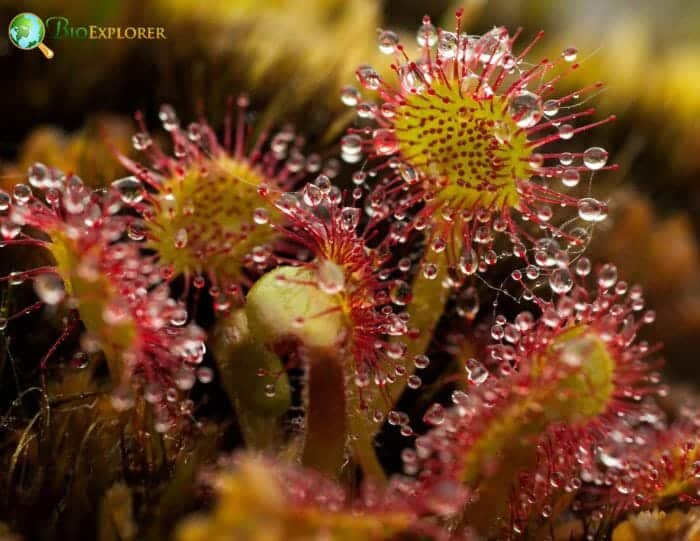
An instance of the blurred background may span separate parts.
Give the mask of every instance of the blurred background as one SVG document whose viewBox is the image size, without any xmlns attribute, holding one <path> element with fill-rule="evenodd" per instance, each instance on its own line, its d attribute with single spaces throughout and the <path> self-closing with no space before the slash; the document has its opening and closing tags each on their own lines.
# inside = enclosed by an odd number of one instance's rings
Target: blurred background
<svg viewBox="0 0 700 541">
<path fill-rule="evenodd" d="M 700 381 L 700 251 L 700 3 L 695 0 L 564 0 L 467 0 L 462 2 L 389 0 L 247 0 L 204 2 L 197 0 L 44 0 L 0 1 L 0 19 L 6 23 L 20 11 L 31 11 L 42 17 L 66 16 L 74 26 L 163 26 L 168 39 L 160 41 L 45 40 L 56 54 L 49 62 L 37 51 L 19 51 L 3 36 L 0 40 L 0 72 L 3 78 L 0 105 L 0 169 L 4 189 L 23 180 L 28 165 L 39 160 L 76 173 L 95 186 L 124 175 L 104 142 L 105 135 L 123 151 L 129 152 L 133 111 L 143 110 L 149 124 L 155 126 L 159 104 L 170 102 L 187 123 L 201 106 L 214 126 L 222 125 L 226 96 L 248 91 L 258 117 L 277 124 L 293 122 L 308 135 L 312 149 L 332 153 L 331 144 L 351 118 L 338 99 L 339 88 L 353 82 L 356 65 L 368 62 L 386 70 L 390 62 L 376 51 L 376 31 L 382 27 L 400 31 L 412 46 L 421 17 L 428 11 L 435 22 L 452 30 L 456 8 L 465 7 L 465 30 L 476 35 L 498 25 L 524 28 L 522 44 L 541 28 L 547 35 L 531 54 L 529 60 L 558 56 L 563 48 L 574 45 L 579 49 L 580 70 L 562 82 L 562 93 L 602 79 L 608 86 L 594 101 L 601 117 L 614 112 L 619 121 L 572 140 L 578 152 L 594 144 L 607 148 L 620 170 L 595 177 L 594 195 L 608 200 L 612 213 L 592 245 L 592 259 L 616 261 L 628 281 L 642 283 L 658 316 L 651 339 L 664 342 L 669 373 L 679 381 Z"/>
</svg>

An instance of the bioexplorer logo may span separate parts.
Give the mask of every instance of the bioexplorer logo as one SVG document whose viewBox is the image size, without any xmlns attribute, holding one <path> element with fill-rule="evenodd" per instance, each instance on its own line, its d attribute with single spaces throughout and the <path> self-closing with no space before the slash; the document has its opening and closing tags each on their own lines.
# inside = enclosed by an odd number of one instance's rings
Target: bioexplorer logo
<svg viewBox="0 0 700 541">
<path fill-rule="evenodd" d="M 140 26 L 109 26 L 93 25 L 73 26 L 67 17 L 57 16 L 48 17 L 45 21 L 33 13 L 26 12 L 16 15 L 11 21 L 9 27 L 9 37 L 12 44 L 23 50 L 39 49 L 47 59 L 53 58 L 54 54 L 52 50 L 43 43 L 45 37 L 58 40 L 68 39 L 89 40 L 162 40 L 167 39 L 164 27 Z"/>
</svg>

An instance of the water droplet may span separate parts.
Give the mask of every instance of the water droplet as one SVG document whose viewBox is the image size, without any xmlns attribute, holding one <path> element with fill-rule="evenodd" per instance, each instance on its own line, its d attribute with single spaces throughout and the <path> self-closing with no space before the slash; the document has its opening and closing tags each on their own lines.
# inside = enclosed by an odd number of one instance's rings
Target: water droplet
<svg viewBox="0 0 700 541">
<path fill-rule="evenodd" d="M 8 210 L 10 206 L 11 202 L 11 198 L 8 193 L 3 190 L 0 190 L 0 212 Z"/>
<path fill-rule="evenodd" d="M 429 425 L 434 426 L 439 426 L 443 424 L 445 420 L 445 412 L 443 406 L 437 403 L 435 403 L 428 408 L 423 417 L 423 422 Z"/>
<path fill-rule="evenodd" d="M 467 276 L 474 274 L 478 269 L 479 260 L 476 252 L 473 248 L 469 248 L 464 250 L 461 257 L 459 261 L 459 268 L 461 272 Z"/>
<path fill-rule="evenodd" d="M 138 132 L 131 136 L 131 143 L 136 150 L 146 150 L 154 142 L 151 140 L 151 136 L 144 132 Z"/>
<path fill-rule="evenodd" d="M 471 358 L 466 361 L 465 367 L 469 381 L 476 385 L 480 385 L 484 383 L 489 377 L 489 373 L 482 363 L 476 359 Z"/>
<path fill-rule="evenodd" d="M 510 100 L 509 107 L 509 113 L 519 127 L 524 128 L 528 128 L 533 126 L 539 122 L 543 115 L 543 111 L 541 98 L 537 95 L 531 92 L 523 90 L 513 95 Z"/>
<path fill-rule="evenodd" d="M 429 280 L 436 280 L 438 273 L 438 266 L 434 263 L 426 263 L 423 267 L 423 276 Z"/>
<path fill-rule="evenodd" d="M 552 99 L 548 99 L 543 104 L 543 112 L 547 117 L 555 116 L 559 111 L 559 104 L 558 100 Z"/>
<path fill-rule="evenodd" d="M 194 122 L 190 123 L 187 129 L 187 138 L 191 141 L 195 143 L 201 139 L 202 133 L 202 126 L 199 124 Z"/>
<path fill-rule="evenodd" d="M 32 191 L 29 185 L 20 183 L 15 185 L 13 190 L 13 194 L 14 198 L 18 204 L 24 204 L 28 202 L 32 196 Z"/>
<path fill-rule="evenodd" d="M 578 50 L 574 47 L 566 47 L 562 52 L 562 56 L 566 62 L 572 62 L 576 60 L 578 54 Z"/>
<path fill-rule="evenodd" d="M 360 98 L 360 94 L 358 90 L 351 86 L 346 86 L 341 89 L 341 102 L 345 105 L 351 107 L 355 107 L 358 103 Z"/>
<path fill-rule="evenodd" d="M 402 280 L 396 280 L 393 285 L 390 291 L 390 295 L 391 301 L 395 304 L 400 306 L 404 306 L 409 303 L 412 297 L 412 294 L 410 286 L 408 283 Z"/>
<path fill-rule="evenodd" d="M 394 410 L 392 410 L 388 412 L 387 416 L 387 420 L 390 425 L 395 426 L 399 425 L 400 423 L 401 417 L 399 412 Z"/>
<path fill-rule="evenodd" d="M 452 32 L 442 31 L 440 34 L 438 41 L 438 54 L 441 59 L 448 60 L 454 58 L 457 54 L 459 45 L 458 42 L 458 38 L 456 34 Z"/>
<path fill-rule="evenodd" d="M 598 274 L 598 283 L 600 287 L 604 289 L 608 289 L 614 286 L 617 281 L 618 275 L 616 266 L 610 263 L 608 263 L 602 266 Z"/>
<path fill-rule="evenodd" d="M 475 51 L 478 53 L 480 62 L 485 63 L 498 64 L 504 55 L 510 52 L 507 30 L 503 27 L 495 27 L 490 31 L 481 36 L 477 41 L 475 45 Z"/>
<path fill-rule="evenodd" d="M 14 222 L 10 220 L 5 220 L 0 226 L 0 231 L 4 239 L 12 239 L 16 237 L 20 233 L 22 228 L 21 225 Z"/>
<path fill-rule="evenodd" d="M 579 217 L 583 220 L 593 222 L 600 222 L 606 219 L 608 210 L 607 208 L 607 204 L 593 198 L 582 198 L 578 203 L 578 211 Z"/>
<path fill-rule="evenodd" d="M 49 305 L 55 305 L 61 302 L 65 296 L 65 291 L 63 282 L 57 274 L 46 273 L 35 276 L 33 280 L 34 289 L 38 297 L 45 303 Z"/>
<path fill-rule="evenodd" d="M 361 154 L 362 146 L 362 139 L 359 135 L 355 134 L 349 134 L 344 136 L 341 140 L 341 152 L 345 155 L 356 156 Z"/>
<path fill-rule="evenodd" d="M 398 150 L 398 139 L 392 129 L 376 129 L 373 134 L 373 143 L 375 152 L 381 156 L 393 154 Z"/>
<path fill-rule="evenodd" d="M 211 382 L 214 378 L 214 373 L 212 369 L 208 367 L 199 367 L 196 371 L 197 378 L 201 383 L 206 384 Z"/>
<path fill-rule="evenodd" d="M 404 90 L 411 93 L 419 93 L 423 91 L 425 87 L 425 76 L 420 73 L 414 65 L 410 64 L 404 64 L 398 67 L 398 73 L 399 79 Z"/>
<path fill-rule="evenodd" d="M 575 270 L 576 274 L 583 277 L 588 275 L 591 271 L 592 266 L 590 260 L 585 257 L 581 257 L 576 263 Z"/>
<path fill-rule="evenodd" d="M 165 130 L 168 131 L 172 131 L 178 128 L 179 122 L 176 114 L 172 106 L 165 104 L 161 106 L 159 113 L 159 118 L 162 123 Z"/>
<path fill-rule="evenodd" d="M 269 214 L 267 210 L 263 208 L 256 208 L 253 212 L 253 220 L 256 224 L 261 225 L 267 224 L 269 221 Z"/>
<path fill-rule="evenodd" d="M 422 381 L 420 377 L 416 375 L 412 375 L 407 378 L 407 385 L 409 388 L 414 390 L 419 389 L 422 384 Z"/>
<path fill-rule="evenodd" d="M 29 167 L 28 172 L 28 180 L 31 185 L 36 188 L 42 188 L 46 187 L 46 181 L 50 179 L 50 174 L 48 169 L 43 163 L 36 162 Z"/>
<path fill-rule="evenodd" d="M 550 274 L 549 281 L 550 286 L 553 292 L 559 294 L 564 294 L 569 292 L 573 286 L 573 280 L 567 268 L 560 268 L 555 270 Z"/>
<path fill-rule="evenodd" d="M 429 357 L 423 354 L 418 354 L 413 358 L 414 366 L 418 369 L 424 369 L 428 367 L 430 363 L 430 361 Z"/>
<path fill-rule="evenodd" d="M 580 180 L 580 175 L 578 170 L 574 169 L 566 169 L 561 175 L 561 180 L 564 185 L 568 187 L 573 187 L 577 186 Z"/>
<path fill-rule="evenodd" d="M 346 207 L 341 210 L 339 221 L 340 221 L 340 226 L 344 231 L 349 232 L 354 231 L 357 226 L 359 222 L 360 216 L 360 209 L 352 207 Z"/>
<path fill-rule="evenodd" d="M 469 287 L 459 292 L 458 291 L 455 303 L 455 308 L 458 315 L 465 318 L 470 321 L 474 319 L 478 313 L 480 308 L 480 301 L 477 289 L 473 287 Z"/>
<path fill-rule="evenodd" d="M 399 42 L 399 38 L 397 34 L 392 31 L 384 30 L 379 33 L 378 40 L 378 46 L 379 50 L 382 54 L 389 55 L 394 53 Z"/>
<path fill-rule="evenodd" d="M 560 138 L 564 140 L 568 140 L 572 138 L 574 134 L 574 129 L 572 125 L 568 124 L 562 124 L 558 129 L 558 133 Z"/>
<path fill-rule="evenodd" d="M 424 47 L 427 45 L 429 47 L 433 47 L 437 42 L 437 31 L 434 25 L 433 25 L 428 21 L 422 24 L 418 30 L 416 35 L 416 39 L 419 46 Z"/>
<path fill-rule="evenodd" d="M 399 173 L 405 182 L 410 185 L 415 185 L 419 180 L 419 176 L 416 170 L 407 164 L 402 161 L 399 166 Z"/>
<path fill-rule="evenodd" d="M 134 176 L 131 176 L 116 180 L 112 183 L 112 187 L 116 189 L 122 202 L 126 204 L 136 204 L 142 201 L 144 196 L 144 189 L 140 180 Z"/>
<path fill-rule="evenodd" d="M 583 162 L 586 167 L 591 170 L 598 170 L 606 165 L 608 157 L 608 152 L 604 149 L 600 147 L 590 147 L 583 154 Z"/>
<path fill-rule="evenodd" d="M 323 193 L 319 187 L 311 183 L 307 183 L 304 187 L 302 196 L 305 204 L 309 206 L 314 207 L 318 206 L 323 200 Z"/>
<path fill-rule="evenodd" d="M 175 233 L 174 240 L 174 244 L 173 242 L 175 248 L 180 249 L 187 247 L 188 237 L 188 233 L 185 228 L 181 228 Z"/>
<path fill-rule="evenodd" d="M 381 79 L 379 75 L 374 68 L 368 65 L 362 65 L 357 69 L 356 74 L 358 80 L 366 89 L 371 90 L 375 90 L 379 88 L 381 83 Z"/>
</svg>

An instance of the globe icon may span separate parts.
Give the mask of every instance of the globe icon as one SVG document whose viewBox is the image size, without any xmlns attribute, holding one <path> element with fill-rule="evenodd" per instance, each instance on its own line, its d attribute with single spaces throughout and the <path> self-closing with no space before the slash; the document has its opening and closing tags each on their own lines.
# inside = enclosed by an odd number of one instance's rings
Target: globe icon
<svg viewBox="0 0 700 541">
<path fill-rule="evenodd" d="M 47 59 L 53 58 L 54 54 L 52 50 L 42 43 L 45 36 L 45 27 L 41 18 L 32 13 L 25 12 L 17 15 L 11 20 L 8 32 L 10 40 L 16 47 L 24 50 L 28 50 L 38 48 Z"/>
<path fill-rule="evenodd" d="M 43 41 L 45 34 L 45 29 L 43 21 L 36 14 L 26 12 L 16 15 L 11 21 L 9 27 L 9 35 L 10 39 L 15 46 L 21 49 L 27 50 L 36 48 Z"/>
</svg>

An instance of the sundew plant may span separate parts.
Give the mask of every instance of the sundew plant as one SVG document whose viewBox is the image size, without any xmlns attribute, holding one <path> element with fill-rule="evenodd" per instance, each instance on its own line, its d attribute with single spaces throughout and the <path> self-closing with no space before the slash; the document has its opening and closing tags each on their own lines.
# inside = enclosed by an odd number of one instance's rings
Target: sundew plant
<svg viewBox="0 0 700 541">
<path fill-rule="evenodd" d="M 15 394 L 3 403 L 0 455 L 0 539 L 199 540 L 587 540 L 696 539 L 700 530 L 700 413 L 692 397 L 670 404 L 661 344 L 646 339 L 657 315 L 626 270 L 589 253 L 592 241 L 615 233 L 603 184 L 618 167 L 614 154 L 590 141 L 610 130 L 617 117 L 595 110 L 604 85 L 595 79 L 580 86 L 577 73 L 585 59 L 574 46 L 542 58 L 543 32 L 496 26 L 479 35 L 471 33 L 463 8 L 443 28 L 425 16 L 412 36 L 382 28 L 362 39 L 376 41 L 378 54 L 357 67 L 336 98 L 349 110 L 312 112 L 328 124 L 325 137 L 280 118 L 254 115 L 255 93 L 229 96 L 220 119 L 202 113 L 186 121 L 167 103 L 157 110 L 160 127 L 147 120 L 154 111 L 136 112 L 130 151 L 122 150 L 105 131 L 102 136 L 122 174 L 100 188 L 53 163 L 33 162 L 21 181 L 0 191 L 2 318 L 4 378 L 11 378 Z"/>
</svg>

